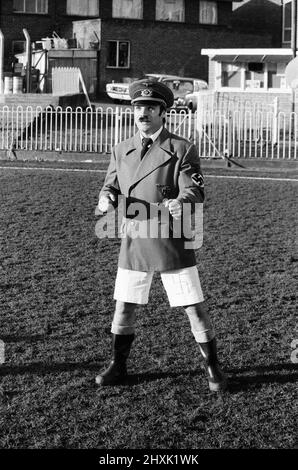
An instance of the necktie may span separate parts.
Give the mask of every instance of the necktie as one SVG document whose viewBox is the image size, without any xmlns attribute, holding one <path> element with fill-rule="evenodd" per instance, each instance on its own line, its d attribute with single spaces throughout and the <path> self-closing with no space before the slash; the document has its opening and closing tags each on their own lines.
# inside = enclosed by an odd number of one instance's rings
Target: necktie
<svg viewBox="0 0 298 470">
<path fill-rule="evenodd" d="M 145 154 L 151 146 L 153 142 L 151 138 L 143 138 L 142 141 L 141 159 L 141 161 Z"/>
</svg>

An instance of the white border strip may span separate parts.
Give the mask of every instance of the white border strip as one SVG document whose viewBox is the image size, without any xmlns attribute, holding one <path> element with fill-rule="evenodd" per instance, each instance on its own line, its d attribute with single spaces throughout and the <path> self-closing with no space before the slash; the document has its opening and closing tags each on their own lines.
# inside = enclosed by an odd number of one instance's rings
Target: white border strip
<svg viewBox="0 0 298 470">
<path fill-rule="evenodd" d="M 108 169 L 65 169 L 61 168 L 29 167 L 20 167 L 0 166 L 0 170 L 15 170 L 20 171 L 18 170 L 41 171 L 50 171 L 69 172 L 102 173 L 106 173 Z M 204 174 L 204 178 L 210 178 L 233 179 L 254 180 L 269 181 L 292 182 L 298 182 L 298 179 L 292 178 L 285 178 L 263 177 L 246 176 L 228 175 L 216 175 Z"/>
<path fill-rule="evenodd" d="M 51 171 L 70 172 L 74 172 L 101 173 L 106 173 L 108 169 L 102 170 L 88 169 L 73 169 L 69 168 L 69 169 L 60 168 L 32 167 L 13 167 L 5 166 L 1 167 L 0 165 L 0 170 L 6 170 L 4 169 L 15 170 L 28 170 L 32 171 L 36 170 L 41 171 Z"/>
<path fill-rule="evenodd" d="M 298 179 L 290 178 L 283 178 L 263 177 L 243 176 L 229 175 L 204 175 L 204 177 L 215 178 L 222 178 L 239 179 L 256 180 L 275 181 L 279 181 L 286 182 L 291 181 L 298 182 Z"/>
</svg>

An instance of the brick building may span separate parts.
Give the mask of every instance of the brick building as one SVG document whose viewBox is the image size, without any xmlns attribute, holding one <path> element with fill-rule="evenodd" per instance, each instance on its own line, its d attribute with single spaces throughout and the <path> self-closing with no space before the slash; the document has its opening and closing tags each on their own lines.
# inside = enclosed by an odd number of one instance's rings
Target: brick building
<svg viewBox="0 0 298 470">
<path fill-rule="evenodd" d="M 253 34 L 242 34 L 238 32 L 236 38 L 231 26 L 232 1 L 209 2 L 194 0 L 177 1 L 176 7 L 181 16 L 170 20 L 170 11 L 159 12 L 157 6 L 159 2 L 144 0 L 143 5 L 143 20 L 114 18 L 110 2 L 105 2 L 111 8 L 106 10 L 106 16 L 102 22 L 102 42 L 100 62 L 101 80 L 102 85 L 113 80 L 118 81 L 128 75 L 135 77 L 140 76 L 144 73 L 163 73 L 197 77 L 208 80 L 208 61 L 201 54 L 201 49 L 213 44 L 215 48 L 223 44 L 227 47 L 234 45 L 235 39 L 243 47 L 249 44 L 256 47 L 265 42 L 268 46 L 271 42 L 271 37 L 257 36 Z M 129 69 L 113 68 L 109 63 L 113 41 L 126 41 L 130 50 Z"/>
<path fill-rule="evenodd" d="M 103 91 L 106 83 L 114 80 L 119 81 L 128 77 L 137 77 L 145 73 L 159 73 L 176 74 L 208 79 L 208 58 L 201 55 L 201 49 L 207 48 L 230 47 L 268 47 L 272 47 L 272 35 L 264 30 L 258 34 L 254 32 L 243 32 L 232 29 L 232 0 L 226 0 L 52 0 L 1 0 L 0 9 L 0 27 L 5 37 L 5 69 L 9 69 L 14 53 L 20 52 L 24 47 L 23 27 L 27 29 L 33 42 L 52 35 L 53 31 L 66 38 L 76 37 L 79 47 L 87 48 L 98 41 L 98 90 Z"/>
<path fill-rule="evenodd" d="M 15 53 L 16 54 L 25 51 L 25 39 L 22 31 L 25 27 L 30 35 L 32 42 L 38 41 L 48 36 L 52 37 L 53 31 L 56 31 L 59 35 L 64 29 L 65 25 L 69 26 L 69 32 L 72 28 L 72 21 L 81 18 L 85 18 L 85 13 L 80 16 L 72 14 L 72 10 L 68 6 L 72 3 L 68 0 L 1 0 L 0 5 L 0 29 L 2 30 L 5 40 L 5 68 L 8 72 Z M 73 2 L 83 4 L 85 0 Z"/>
</svg>

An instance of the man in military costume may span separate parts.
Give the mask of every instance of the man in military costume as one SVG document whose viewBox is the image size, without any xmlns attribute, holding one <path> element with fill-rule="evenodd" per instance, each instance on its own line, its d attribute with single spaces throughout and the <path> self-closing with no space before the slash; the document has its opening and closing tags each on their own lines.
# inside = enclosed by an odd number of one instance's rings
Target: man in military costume
<svg viewBox="0 0 298 470">
<path fill-rule="evenodd" d="M 164 126 L 167 108 L 172 107 L 174 98 L 171 90 L 161 82 L 144 79 L 132 83 L 129 88 L 138 132 L 131 138 L 115 146 L 105 180 L 99 196 L 98 209 L 104 213 L 116 209 L 119 199 L 125 197 L 126 211 L 122 226 L 122 239 L 114 295 L 116 305 L 112 325 L 112 359 L 108 367 L 96 377 L 96 383 L 101 386 L 119 384 L 127 377 L 126 364 L 134 338 L 136 306 L 147 304 L 153 273 L 159 270 L 171 307 L 183 306 L 190 321 L 191 329 L 204 360 L 210 391 L 219 391 L 225 389 L 227 381 L 225 374 L 221 371 L 217 357 L 215 334 L 206 308 L 198 274 L 194 250 L 186 246 L 186 238 L 182 230 L 180 237 L 173 235 L 175 222 L 182 221 L 186 204 L 204 203 L 204 182 L 200 167 L 199 158 L 195 146 L 188 141 L 169 132 Z M 169 224 L 165 223 L 158 211 L 167 211 Z M 154 235 L 148 230 L 149 223 L 155 228 Z"/>
</svg>

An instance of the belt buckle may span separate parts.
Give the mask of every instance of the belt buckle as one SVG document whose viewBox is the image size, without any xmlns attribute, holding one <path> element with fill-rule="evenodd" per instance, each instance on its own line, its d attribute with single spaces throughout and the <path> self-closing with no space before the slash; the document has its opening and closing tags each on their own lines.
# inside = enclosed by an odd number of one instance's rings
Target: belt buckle
<svg viewBox="0 0 298 470">
<path fill-rule="evenodd" d="M 162 197 L 163 197 L 161 205 L 162 204 L 169 200 L 171 192 L 171 187 L 167 185 L 157 184 L 156 185 L 156 186 L 158 189 Z"/>
</svg>

